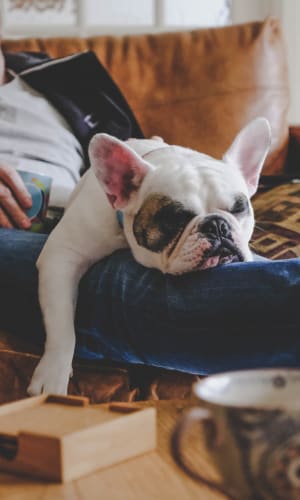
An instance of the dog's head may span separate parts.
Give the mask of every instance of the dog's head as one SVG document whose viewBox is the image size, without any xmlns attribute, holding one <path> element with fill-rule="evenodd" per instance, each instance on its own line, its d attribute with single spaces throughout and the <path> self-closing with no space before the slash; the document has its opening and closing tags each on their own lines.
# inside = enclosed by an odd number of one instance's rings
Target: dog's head
<svg viewBox="0 0 300 500">
<path fill-rule="evenodd" d="M 157 268 L 166 273 L 179 274 L 190 271 L 204 269 L 231 262 L 252 260 L 248 244 L 254 227 L 254 218 L 250 198 L 256 191 L 260 172 L 269 149 L 271 136 L 270 127 L 266 119 L 258 118 L 249 123 L 237 136 L 220 161 L 204 154 L 178 146 L 170 146 L 157 138 L 150 140 L 132 139 L 125 143 L 106 134 L 96 134 L 90 142 L 89 154 L 92 167 L 113 208 L 123 212 L 124 220 L 124 232 L 136 260 L 145 266 Z"/>
</svg>

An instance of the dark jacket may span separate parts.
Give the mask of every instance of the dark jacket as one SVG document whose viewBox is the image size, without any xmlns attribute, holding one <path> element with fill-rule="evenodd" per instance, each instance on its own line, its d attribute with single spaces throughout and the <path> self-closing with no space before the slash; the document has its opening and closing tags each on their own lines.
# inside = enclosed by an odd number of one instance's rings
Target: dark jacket
<svg viewBox="0 0 300 500">
<path fill-rule="evenodd" d="M 94 52 L 88 51 L 57 59 L 51 59 L 47 54 L 29 52 L 5 53 L 6 66 L 25 80 L 30 86 L 44 95 L 66 119 L 83 148 L 87 165 L 87 150 L 90 139 L 95 133 L 104 132 L 112 135 L 120 139 L 125 140 L 131 137 L 143 138 L 143 134 L 126 100 L 117 86 L 97 58 Z"/>
</svg>

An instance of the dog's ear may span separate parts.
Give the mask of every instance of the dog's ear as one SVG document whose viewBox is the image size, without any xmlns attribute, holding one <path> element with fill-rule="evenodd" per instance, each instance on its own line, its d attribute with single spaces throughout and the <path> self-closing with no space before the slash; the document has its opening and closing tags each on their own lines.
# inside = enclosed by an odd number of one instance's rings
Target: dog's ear
<svg viewBox="0 0 300 500">
<path fill-rule="evenodd" d="M 260 173 L 267 155 L 269 151 L 271 143 L 271 130 L 270 125 L 267 119 L 261 117 L 253 120 L 241 130 L 234 140 L 232 144 L 223 157 L 223 160 L 227 163 L 235 165 L 240 169 L 247 183 L 249 194 L 251 196 L 256 192 Z"/>
<path fill-rule="evenodd" d="M 89 159 L 96 176 L 104 190 L 113 208 L 118 209 L 124 208 L 128 203 L 134 193 L 136 193 L 149 168 L 148 164 L 128 146 L 123 142 L 107 134 L 101 133 L 95 135 L 90 142 L 89 147 Z"/>
</svg>

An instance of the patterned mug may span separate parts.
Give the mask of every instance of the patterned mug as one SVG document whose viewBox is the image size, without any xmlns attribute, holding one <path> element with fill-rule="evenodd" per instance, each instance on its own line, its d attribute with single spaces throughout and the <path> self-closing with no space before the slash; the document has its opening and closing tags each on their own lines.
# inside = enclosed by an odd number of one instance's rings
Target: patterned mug
<svg viewBox="0 0 300 500">
<path fill-rule="evenodd" d="M 194 387 L 194 392 L 201 405 L 188 411 L 177 424 L 172 435 L 171 444 L 173 456 L 179 466 L 195 479 L 226 495 L 233 500 L 300 500 L 300 370 L 284 368 L 280 369 L 259 369 L 230 372 L 210 376 L 196 383 Z M 206 446 L 223 481 L 218 483 L 205 477 L 185 461 L 189 450 L 184 450 L 183 437 L 194 422 L 202 422 L 204 426 Z"/>
<path fill-rule="evenodd" d="M 46 216 L 52 183 L 52 178 L 43 174 L 40 174 L 35 172 L 25 171 L 18 169 L 19 174 L 23 180 L 28 191 L 32 199 L 32 206 L 25 211 L 28 217 L 31 221 L 30 231 L 36 232 L 40 232 L 44 230 L 46 226 Z"/>
</svg>

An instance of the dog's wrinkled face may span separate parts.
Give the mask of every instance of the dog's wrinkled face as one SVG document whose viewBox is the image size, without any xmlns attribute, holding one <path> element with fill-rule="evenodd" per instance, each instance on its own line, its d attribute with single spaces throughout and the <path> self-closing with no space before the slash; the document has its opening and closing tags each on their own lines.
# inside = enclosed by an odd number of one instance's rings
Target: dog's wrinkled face
<svg viewBox="0 0 300 500">
<path fill-rule="evenodd" d="M 126 144 L 105 134 L 98 134 L 92 139 L 89 150 L 91 164 L 112 206 L 124 213 L 124 231 L 128 242 L 137 261 L 146 266 L 160 269 L 163 273 L 179 274 L 195 270 L 205 269 L 232 262 L 251 260 L 251 254 L 248 246 L 254 224 L 253 210 L 249 199 L 256 191 L 259 175 L 270 146 L 270 126 L 264 118 L 258 118 L 245 127 L 236 138 L 222 160 L 217 160 L 198 152 L 177 146 L 170 146 L 156 138 L 152 140 L 129 140 Z"/>
</svg>

